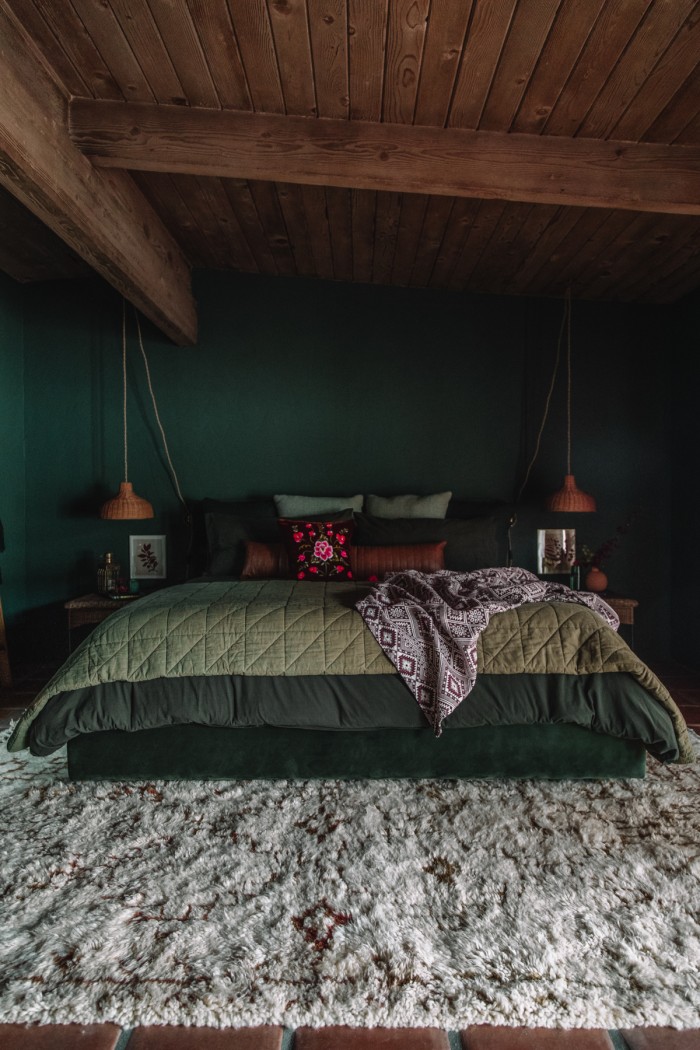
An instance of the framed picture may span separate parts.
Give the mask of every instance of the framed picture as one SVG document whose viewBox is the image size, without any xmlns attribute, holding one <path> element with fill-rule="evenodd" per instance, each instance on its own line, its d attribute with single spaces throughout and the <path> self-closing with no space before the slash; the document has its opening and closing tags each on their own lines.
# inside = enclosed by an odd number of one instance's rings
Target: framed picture
<svg viewBox="0 0 700 1050">
<path fill-rule="evenodd" d="M 570 573 L 576 559 L 576 552 L 575 529 L 538 529 L 538 535 L 537 556 L 538 574 L 554 574 L 561 575 Z"/>
<path fill-rule="evenodd" d="M 148 535 L 144 536 L 130 535 L 130 578 L 138 580 L 157 580 L 166 578 L 166 535 Z"/>
</svg>

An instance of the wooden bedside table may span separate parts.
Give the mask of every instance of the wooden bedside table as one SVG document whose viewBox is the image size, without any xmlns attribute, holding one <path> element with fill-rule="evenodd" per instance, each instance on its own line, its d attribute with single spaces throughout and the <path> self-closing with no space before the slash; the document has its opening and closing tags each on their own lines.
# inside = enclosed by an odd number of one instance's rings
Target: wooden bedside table
<svg viewBox="0 0 700 1050">
<path fill-rule="evenodd" d="M 75 628 L 86 625 L 100 623 L 128 602 L 138 599 L 140 595 L 130 595 L 126 598 L 120 599 L 112 599 L 107 596 L 95 593 L 91 593 L 74 598 L 64 603 L 64 607 L 68 614 L 68 644 L 69 654 L 72 650 L 72 633 Z"/>
</svg>

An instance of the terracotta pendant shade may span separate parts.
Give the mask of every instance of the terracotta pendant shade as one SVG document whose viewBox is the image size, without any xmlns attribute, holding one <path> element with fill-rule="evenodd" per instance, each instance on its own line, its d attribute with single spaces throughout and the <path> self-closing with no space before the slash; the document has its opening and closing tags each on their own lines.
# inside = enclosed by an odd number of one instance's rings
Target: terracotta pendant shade
<svg viewBox="0 0 700 1050">
<path fill-rule="evenodd" d="M 134 493 L 132 483 L 123 480 L 120 485 L 118 494 L 104 503 L 100 511 L 100 518 L 114 520 L 129 520 L 154 518 L 153 506 L 146 500 Z"/>
<path fill-rule="evenodd" d="M 564 480 L 563 487 L 546 499 L 546 509 L 550 511 L 565 512 L 596 512 L 596 501 L 594 497 L 578 488 L 573 474 L 566 474 Z"/>
</svg>

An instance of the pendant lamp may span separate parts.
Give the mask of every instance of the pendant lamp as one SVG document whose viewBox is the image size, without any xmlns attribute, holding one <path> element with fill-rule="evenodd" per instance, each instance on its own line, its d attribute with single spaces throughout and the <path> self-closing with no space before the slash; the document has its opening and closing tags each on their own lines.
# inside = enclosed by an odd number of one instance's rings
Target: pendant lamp
<svg viewBox="0 0 700 1050">
<path fill-rule="evenodd" d="M 122 299 L 122 367 L 123 389 L 123 436 L 124 458 L 124 479 L 120 484 L 118 494 L 105 502 L 100 509 L 100 518 L 114 520 L 126 520 L 147 519 L 155 517 L 152 505 L 133 491 L 132 483 L 128 481 L 128 442 L 127 419 L 127 383 L 126 360 L 126 302 Z"/>
<path fill-rule="evenodd" d="M 567 470 L 564 480 L 563 486 L 546 500 L 545 504 L 546 510 L 560 512 L 594 512 L 596 508 L 596 501 L 594 497 L 578 488 L 571 467 L 571 394 L 572 390 L 571 373 L 571 296 L 568 290 L 566 300 L 565 315 L 567 327 Z"/>
</svg>

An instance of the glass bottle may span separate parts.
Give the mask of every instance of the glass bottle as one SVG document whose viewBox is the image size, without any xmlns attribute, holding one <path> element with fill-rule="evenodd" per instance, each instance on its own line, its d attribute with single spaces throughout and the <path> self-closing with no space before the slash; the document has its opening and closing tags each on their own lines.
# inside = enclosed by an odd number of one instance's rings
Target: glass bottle
<svg viewBox="0 0 700 1050">
<path fill-rule="evenodd" d="M 120 568 L 119 564 L 115 563 L 111 551 L 104 554 L 104 561 L 102 565 L 98 567 L 97 578 L 97 585 L 98 593 L 108 595 L 117 593 Z"/>
</svg>

